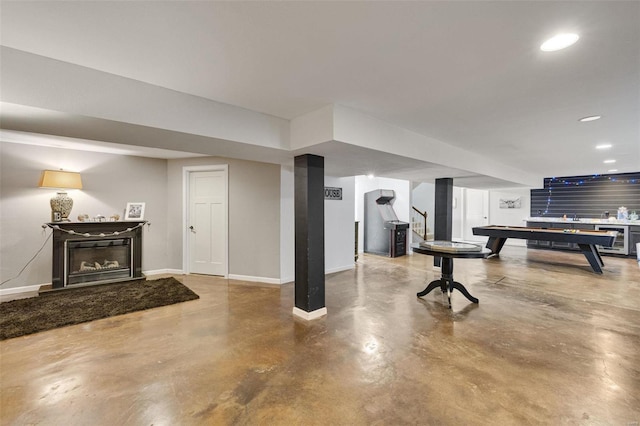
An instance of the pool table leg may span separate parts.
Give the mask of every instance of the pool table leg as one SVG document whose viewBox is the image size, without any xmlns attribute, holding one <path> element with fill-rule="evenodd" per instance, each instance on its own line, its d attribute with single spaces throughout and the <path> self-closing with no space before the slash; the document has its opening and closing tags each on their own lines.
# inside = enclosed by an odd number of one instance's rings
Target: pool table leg
<svg viewBox="0 0 640 426">
<path fill-rule="evenodd" d="M 585 256 L 589 262 L 594 272 L 601 274 L 603 272 L 601 268 L 604 264 L 600 255 L 595 245 L 591 244 L 578 244 L 582 252 Z"/>
<path fill-rule="evenodd" d="M 487 240 L 486 248 L 490 249 L 492 251 L 492 255 L 499 255 L 499 253 L 504 245 L 506 241 L 506 238 L 500 237 L 489 237 L 488 242 Z"/>
</svg>

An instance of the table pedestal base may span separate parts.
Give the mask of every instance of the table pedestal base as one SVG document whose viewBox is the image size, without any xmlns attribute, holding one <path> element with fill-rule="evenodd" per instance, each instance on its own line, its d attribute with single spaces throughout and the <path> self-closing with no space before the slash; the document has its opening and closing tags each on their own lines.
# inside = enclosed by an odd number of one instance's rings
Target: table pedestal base
<svg viewBox="0 0 640 426">
<path fill-rule="evenodd" d="M 453 258 L 442 258 L 441 269 L 442 273 L 441 278 L 433 281 L 421 292 L 417 293 L 417 297 L 423 297 L 434 289 L 439 287 L 443 293 L 447 292 L 449 308 L 451 309 L 451 294 L 455 288 L 462 293 L 468 300 L 474 303 L 479 303 L 479 300 L 471 295 L 468 291 L 465 286 L 453 279 Z"/>
</svg>

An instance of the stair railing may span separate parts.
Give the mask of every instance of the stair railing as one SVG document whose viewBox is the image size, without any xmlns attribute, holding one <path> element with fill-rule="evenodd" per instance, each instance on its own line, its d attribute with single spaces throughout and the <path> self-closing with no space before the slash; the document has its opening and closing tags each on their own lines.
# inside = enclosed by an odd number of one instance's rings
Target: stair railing
<svg viewBox="0 0 640 426">
<path fill-rule="evenodd" d="M 414 206 L 411 208 L 423 217 L 424 225 L 424 235 L 422 235 L 422 237 L 426 242 L 427 238 L 427 217 L 428 215 L 426 211 L 424 212 L 421 211 Z"/>
</svg>

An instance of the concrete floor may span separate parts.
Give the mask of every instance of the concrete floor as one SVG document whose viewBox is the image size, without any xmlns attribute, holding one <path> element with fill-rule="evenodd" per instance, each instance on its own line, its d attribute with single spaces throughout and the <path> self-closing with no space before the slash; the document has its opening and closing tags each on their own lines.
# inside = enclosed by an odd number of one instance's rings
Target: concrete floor
<svg viewBox="0 0 640 426">
<path fill-rule="evenodd" d="M 446 298 L 437 290 L 421 300 L 414 295 L 439 273 L 432 270 L 432 257 L 416 255 L 390 259 L 369 255 L 360 256 L 356 269 L 327 276 L 326 287 L 328 316 L 308 323 L 292 316 L 293 285 L 261 286 L 197 275 L 177 277 L 201 296 L 199 300 L 106 319 L 1 342 L 1 397 L 0 416 L 2 425 L 206 425 L 225 424 L 251 425 L 470 424 L 637 425 L 640 420 L 640 269 L 635 259 L 605 257 L 604 275 L 593 274 L 582 254 L 505 247 L 499 259 L 456 259 L 454 276 L 481 300 L 479 305 L 470 304 L 460 293 L 453 293 L 453 310 L 446 308 Z"/>
</svg>

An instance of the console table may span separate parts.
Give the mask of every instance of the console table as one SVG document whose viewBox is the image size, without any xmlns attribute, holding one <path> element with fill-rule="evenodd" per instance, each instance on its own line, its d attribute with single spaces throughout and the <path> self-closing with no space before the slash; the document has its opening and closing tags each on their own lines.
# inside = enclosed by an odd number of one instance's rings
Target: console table
<svg viewBox="0 0 640 426">
<path fill-rule="evenodd" d="M 479 300 L 470 294 L 464 285 L 454 280 L 453 275 L 453 258 L 487 258 L 492 252 L 484 247 L 479 250 L 469 251 L 464 250 L 463 244 L 459 244 L 462 248 L 461 250 L 451 251 L 449 247 L 445 245 L 438 247 L 437 243 L 451 244 L 451 242 L 441 242 L 435 241 L 436 244 L 426 247 L 414 243 L 411 247 L 412 251 L 419 254 L 428 255 L 442 258 L 441 269 L 441 278 L 430 282 L 425 289 L 417 293 L 417 297 L 423 297 L 434 289 L 439 287 L 443 293 L 447 292 L 449 309 L 451 309 L 451 294 L 455 288 L 462 293 L 468 300 L 478 304 Z"/>
</svg>

